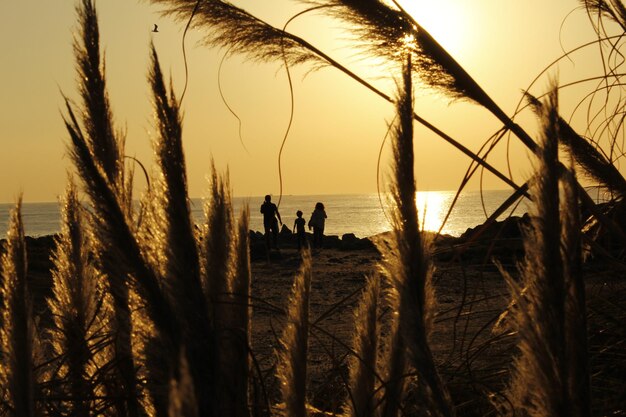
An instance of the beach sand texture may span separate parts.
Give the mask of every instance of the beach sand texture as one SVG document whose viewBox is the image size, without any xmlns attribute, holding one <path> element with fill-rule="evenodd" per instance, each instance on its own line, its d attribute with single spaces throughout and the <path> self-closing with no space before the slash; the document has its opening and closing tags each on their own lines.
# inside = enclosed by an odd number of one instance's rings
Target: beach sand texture
<svg viewBox="0 0 626 417">
<path fill-rule="evenodd" d="M 467 412 L 471 415 L 490 407 L 483 392 L 500 393 L 508 380 L 515 338 L 506 328 L 494 332 L 493 326 L 510 301 L 507 287 L 500 273 L 490 260 L 488 249 L 479 242 L 467 247 L 461 238 L 443 237 L 435 246 L 436 253 L 434 281 L 438 304 L 431 346 L 441 373 L 458 404 L 460 414 Z M 381 254 L 372 246 L 363 245 L 359 250 L 331 247 L 313 252 L 313 275 L 310 306 L 310 338 L 308 362 L 308 394 L 311 405 L 321 410 L 337 411 L 346 398 L 347 359 L 355 326 L 354 309 L 367 278 L 376 274 Z M 283 236 L 281 252 L 273 251 L 268 263 L 263 241 L 252 237 L 252 290 L 251 295 L 252 317 L 252 354 L 257 367 L 255 381 L 264 386 L 273 407 L 279 402 L 279 386 L 276 374 L 278 339 L 285 325 L 284 312 L 293 281 L 301 262 L 301 256 L 288 237 Z M 50 295 L 50 250 L 54 244 L 53 236 L 27 238 L 29 265 L 29 280 L 35 296 L 34 308 L 45 328 L 47 311 L 45 299 Z M 596 273 L 587 281 L 591 302 L 625 292 L 623 280 Z M 499 259 L 511 272 L 522 254 L 513 242 L 519 239 L 507 238 L 507 244 L 500 244 Z M 392 312 L 382 309 L 381 322 Z M 328 243 L 342 240 L 330 237 Z M 458 248 L 466 248 L 463 255 Z M 382 333 L 389 330 L 383 326 Z"/>
</svg>

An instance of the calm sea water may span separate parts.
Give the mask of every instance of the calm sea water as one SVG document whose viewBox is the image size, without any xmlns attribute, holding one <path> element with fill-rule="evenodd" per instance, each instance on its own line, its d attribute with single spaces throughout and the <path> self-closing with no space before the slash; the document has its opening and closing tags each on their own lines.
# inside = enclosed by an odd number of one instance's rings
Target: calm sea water
<svg viewBox="0 0 626 417">
<path fill-rule="evenodd" d="M 383 199 L 382 206 L 378 194 L 362 195 L 283 196 L 279 208 L 284 224 L 292 229 L 297 210 L 302 210 L 307 221 L 317 201 L 323 202 L 328 216 L 325 233 L 329 235 L 341 235 L 345 233 L 353 233 L 359 237 L 367 237 L 389 230 L 388 208 Z M 450 217 L 442 229 L 442 233 L 458 236 L 468 228 L 477 226 L 510 195 L 510 190 L 500 191 L 468 192 L 463 193 L 454 207 Z M 32 236 L 39 236 L 57 233 L 60 229 L 60 215 L 58 203 L 24 203 L 22 211 L 26 234 Z M 426 230 L 437 231 L 441 226 L 444 217 L 455 195 L 455 191 L 439 191 L 435 192 L 419 192 L 416 198 L 420 217 Z M 233 203 L 237 214 L 246 203 L 250 209 L 250 229 L 262 231 L 262 216 L 259 210 L 264 197 L 254 197 L 242 198 L 234 198 Z M 11 204 L 0 204 L 0 236 L 5 237 Z M 192 199 L 192 214 L 199 223 L 203 216 L 202 201 L 198 199 Z M 522 203 L 513 214 L 522 215 L 527 209 L 526 203 Z M 273 200 L 277 204 L 277 196 Z"/>
</svg>

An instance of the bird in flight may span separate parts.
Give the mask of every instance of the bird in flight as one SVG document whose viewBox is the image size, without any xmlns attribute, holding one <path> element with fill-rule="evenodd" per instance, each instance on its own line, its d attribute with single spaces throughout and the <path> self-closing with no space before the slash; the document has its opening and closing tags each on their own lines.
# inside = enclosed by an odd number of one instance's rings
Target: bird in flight
<svg viewBox="0 0 626 417">
<path fill-rule="evenodd" d="M 158 25 L 156 24 L 154 24 L 154 28 L 153 28 L 152 32 L 159 32 L 158 29 Z"/>
</svg>

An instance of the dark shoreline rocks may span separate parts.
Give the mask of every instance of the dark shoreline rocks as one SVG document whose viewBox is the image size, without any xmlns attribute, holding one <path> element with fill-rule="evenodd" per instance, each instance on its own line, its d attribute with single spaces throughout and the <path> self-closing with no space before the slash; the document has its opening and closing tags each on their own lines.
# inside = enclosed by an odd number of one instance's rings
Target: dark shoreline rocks
<svg viewBox="0 0 626 417">
<path fill-rule="evenodd" d="M 459 237 L 444 235 L 435 236 L 434 232 L 426 232 L 434 241 L 433 255 L 437 261 L 446 262 L 456 259 L 474 263 L 481 262 L 490 263 L 492 257 L 505 264 L 514 263 L 523 256 L 522 231 L 529 223 L 529 216 L 525 215 L 521 217 L 513 216 L 504 220 L 469 228 Z M 55 234 L 37 237 L 26 236 L 27 256 L 29 267 L 29 273 L 49 275 L 52 264 L 50 257 L 55 246 Z M 373 236 L 360 238 L 351 233 L 344 234 L 340 237 L 335 235 L 324 236 L 323 246 L 326 249 L 333 249 L 342 251 L 365 250 L 376 250 L 375 241 L 386 240 L 391 232 L 384 232 Z M 259 231 L 249 230 L 251 258 L 254 261 L 267 259 L 264 234 Z M 296 235 L 284 224 L 278 236 L 278 244 L 281 249 L 297 249 Z M 0 253 L 4 253 L 5 239 L 0 239 Z M 312 243 L 312 233 L 306 233 L 308 243 Z"/>
<path fill-rule="evenodd" d="M 492 260 L 496 259 L 505 267 L 513 267 L 523 256 L 523 246 L 520 230 L 527 221 L 521 218 L 512 218 L 486 226 L 479 226 L 469 230 L 459 237 L 444 235 L 437 236 L 427 232 L 434 240 L 433 258 L 436 263 L 459 262 L 469 265 L 482 265 L 494 268 Z M 46 299 L 51 296 L 52 286 L 52 255 L 56 245 L 57 234 L 37 237 L 26 236 L 26 244 L 28 268 L 28 283 L 34 295 L 33 304 L 37 315 L 41 314 L 47 307 Z M 284 226 L 279 235 L 279 246 L 284 252 L 273 250 L 267 252 L 263 233 L 256 231 L 249 231 L 251 260 L 255 262 L 278 261 L 287 261 L 293 257 L 293 252 L 297 246 L 296 236 Z M 351 233 L 340 236 L 325 236 L 322 250 L 355 251 L 370 251 L 373 257 L 379 256 L 375 242 L 383 242 L 391 237 L 391 232 L 386 232 L 370 237 L 360 238 Z M 1 239 L 0 244 L 0 254 L 5 253 L 6 239 Z M 312 235 L 307 233 L 307 240 L 312 243 Z"/>
<path fill-rule="evenodd" d="M 490 265 L 494 259 L 506 267 L 513 267 L 524 257 L 523 238 L 523 230 L 529 225 L 530 219 L 528 215 L 522 216 L 512 216 L 502 221 L 495 221 L 489 224 L 482 224 L 472 228 L 468 228 L 461 236 L 441 235 L 437 236 L 431 232 L 424 232 L 434 242 L 433 253 L 434 259 L 440 262 L 461 261 L 470 264 L 481 264 Z M 360 238 L 351 233 L 344 234 L 340 237 L 334 235 L 324 236 L 323 248 L 346 251 L 355 250 L 376 250 L 375 242 L 388 240 L 391 232 L 384 232 L 370 237 Z M 265 245 L 265 238 L 263 233 L 259 231 L 250 231 L 251 260 L 258 260 L 267 259 L 268 255 Z M 278 244 L 281 249 L 295 249 L 297 245 L 296 237 L 287 226 L 283 225 L 278 238 Z M 272 250 L 269 255 L 271 259 L 279 259 L 279 253 Z M 307 241 L 312 243 L 312 234 L 307 233 Z"/>
</svg>

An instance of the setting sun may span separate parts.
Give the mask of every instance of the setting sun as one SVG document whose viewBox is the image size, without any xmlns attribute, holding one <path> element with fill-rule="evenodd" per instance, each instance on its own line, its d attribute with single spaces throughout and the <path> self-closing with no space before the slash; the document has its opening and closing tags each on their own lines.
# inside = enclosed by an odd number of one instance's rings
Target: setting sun
<svg viewBox="0 0 626 417">
<path fill-rule="evenodd" d="M 401 2 L 406 11 L 444 47 L 447 51 L 453 55 L 463 52 L 471 44 L 470 39 L 471 35 L 467 29 L 469 25 L 471 25 L 473 12 L 469 8 L 467 2 L 456 0 L 443 0 L 438 2 L 420 1 L 407 1 Z"/>
<path fill-rule="evenodd" d="M 66 1 L 0 1 L 3 94 L 0 103 L 0 417 L 182 417 L 373 416 L 502 417 L 519 416 L 592 417 L 624 415 L 626 376 L 626 182 L 624 57 L 626 53 L 626 0 L 479 1 L 457 0 L 74 0 Z M 607 190 L 606 202 L 592 201 Z"/>
</svg>

